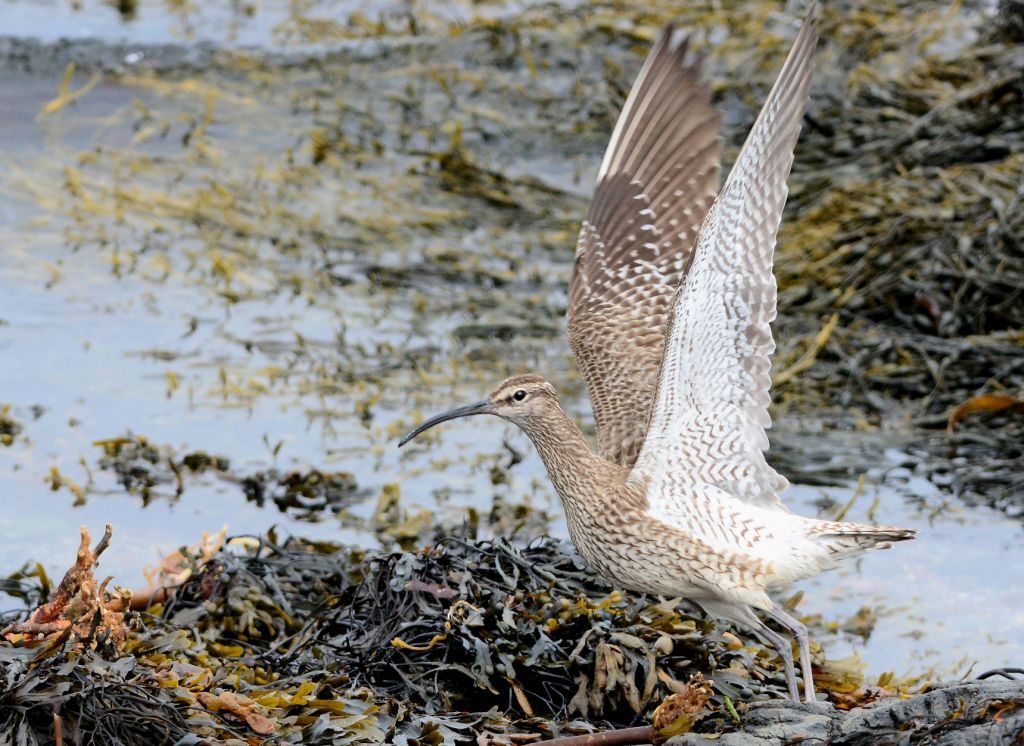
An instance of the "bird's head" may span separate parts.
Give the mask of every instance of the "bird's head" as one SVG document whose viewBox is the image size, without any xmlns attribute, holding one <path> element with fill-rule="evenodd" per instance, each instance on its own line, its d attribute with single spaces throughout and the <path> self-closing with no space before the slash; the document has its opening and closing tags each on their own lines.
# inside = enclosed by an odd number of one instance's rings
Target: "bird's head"
<svg viewBox="0 0 1024 746">
<path fill-rule="evenodd" d="M 397 445 L 402 446 L 426 430 L 445 421 L 467 416 L 481 414 L 493 414 L 514 423 L 527 430 L 531 422 L 537 421 L 553 408 L 558 408 L 558 399 L 554 388 L 540 375 L 521 375 L 507 379 L 492 391 L 490 395 L 484 400 L 450 410 L 430 418 L 402 438 Z"/>
</svg>

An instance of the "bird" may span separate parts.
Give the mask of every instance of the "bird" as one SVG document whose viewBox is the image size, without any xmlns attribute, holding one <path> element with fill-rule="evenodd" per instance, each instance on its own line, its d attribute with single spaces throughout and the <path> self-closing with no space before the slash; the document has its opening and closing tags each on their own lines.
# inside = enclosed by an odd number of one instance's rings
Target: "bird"
<svg viewBox="0 0 1024 746">
<path fill-rule="evenodd" d="M 765 461 L 770 424 L 770 357 L 776 347 L 771 329 L 778 300 L 772 260 L 796 143 L 807 102 L 817 38 L 817 11 L 812 6 L 722 188 L 718 189 L 721 152 L 720 120 L 684 33 L 670 24 L 659 35 L 626 99 L 599 170 L 594 196 L 579 233 L 567 300 L 568 337 L 590 394 L 597 432 L 596 452 L 559 402 L 555 388 L 539 374 L 516 375 L 502 382 L 484 399 L 429 418 L 402 438 L 399 447 L 441 422 L 488 413 L 519 426 L 533 442 L 563 505 L 570 539 L 587 565 L 617 588 L 696 602 L 711 616 L 743 625 L 777 650 L 790 699 L 800 701 L 791 642 L 764 621 L 771 620 L 796 640 L 806 702 L 816 701 L 807 628 L 772 599 L 772 593 L 831 568 L 840 561 L 914 537 L 914 529 L 823 520 L 795 514 L 779 499 L 790 483 Z"/>
</svg>

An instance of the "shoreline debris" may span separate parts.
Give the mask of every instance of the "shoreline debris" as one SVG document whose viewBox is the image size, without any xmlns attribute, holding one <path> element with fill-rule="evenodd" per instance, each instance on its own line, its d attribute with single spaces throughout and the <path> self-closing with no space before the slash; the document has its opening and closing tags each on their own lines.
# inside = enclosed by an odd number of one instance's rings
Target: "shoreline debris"
<svg viewBox="0 0 1024 746">
<path fill-rule="evenodd" d="M 130 604 L 131 593 L 123 590 L 108 592 L 107 588 L 112 578 L 108 576 L 98 583 L 93 571 L 101 554 L 108 548 L 113 528 L 107 523 L 104 534 L 94 547 L 90 548 L 91 537 L 87 528 L 82 525 L 80 545 L 75 560 L 48 601 L 40 606 L 24 621 L 12 623 L 0 632 L 0 636 L 7 642 L 19 646 L 31 647 L 43 644 L 60 645 L 68 643 L 74 646 L 107 649 L 114 653 L 121 653 L 129 633 L 124 611 Z"/>
</svg>

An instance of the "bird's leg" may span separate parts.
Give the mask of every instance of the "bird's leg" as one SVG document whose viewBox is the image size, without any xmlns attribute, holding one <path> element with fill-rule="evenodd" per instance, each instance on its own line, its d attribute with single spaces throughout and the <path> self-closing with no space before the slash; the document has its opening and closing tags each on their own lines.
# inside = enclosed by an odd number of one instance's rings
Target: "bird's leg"
<svg viewBox="0 0 1024 746">
<path fill-rule="evenodd" d="M 782 661 L 790 699 L 796 702 L 800 700 L 796 679 L 793 659 L 791 642 L 787 640 L 773 630 L 751 613 L 745 623 L 758 635 L 769 642 L 777 651 Z"/>
<path fill-rule="evenodd" d="M 798 644 L 802 677 L 804 682 L 806 702 L 815 702 L 816 700 L 812 674 L 808 632 L 805 626 L 787 613 L 777 605 L 772 609 L 765 612 L 768 616 L 792 632 Z"/>
</svg>

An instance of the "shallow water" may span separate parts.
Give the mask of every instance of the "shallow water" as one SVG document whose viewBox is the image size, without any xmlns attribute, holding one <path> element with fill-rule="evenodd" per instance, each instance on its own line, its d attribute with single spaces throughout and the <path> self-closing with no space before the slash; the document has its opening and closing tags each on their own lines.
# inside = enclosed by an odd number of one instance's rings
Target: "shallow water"
<svg viewBox="0 0 1024 746">
<path fill-rule="evenodd" d="M 2 0 L 0 11 L 4 24 L 0 33 L 6 36 L 37 39 L 49 43 L 65 40 L 94 39 L 109 43 L 128 42 L 142 45 L 208 43 L 224 48 L 259 48 L 269 50 L 285 50 L 345 36 L 357 37 L 378 32 L 373 27 L 378 21 L 396 33 L 409 30 L 408 10 L 405 4 L 383 0 L 263 0 L 256 2 L 195 3 L 149 0 L 122 3 L 124 10 L 102 0 Z M 429 0 L 415 4 L 420 27 L 465 22 L 474 18 L 504 18 L 542 4 L 537 2 L 497 3 L 480 4 L 463 0 Z M 570 7 L 577 3 L 563 1 L 562 6 Z"/>
<path fill-rule="evenodd" d="M 560 327 L 573 238 L 567 228 L 581 206 L 599 150 L 584 141 L 579 156 L 548 158 L 559 138 L 520 148 L 546 121 L 516 130 L 476 100 L 477 130 L 495 139 L 493 158 L 509 175 L 528 174 L 565 190 L 542 206 L 523 207 L 535 224 L 438 188 L 421 150 L 447 146 L 446 120 L 469 115 L 437 90 L 422 91 L 425 112 L 407 142 L 394 116 L 375 109 L 384 156 L 370 159 L 360 147 L 331 156 L 319 170 L 281 165 L 308 148 L 308 131 L 335 124 L 316 107 L 304 108 L 321 83 L 314 72 L 258 84 L 237 76 L 210 77 L 219 98 L 198 152 L 180 144 L 214 95 L 106 78 L 80 100 L 48 117 L 38 114 L 58 90 L 58 73 L 0 72 L 0 196 L 0 402 L 25 429 L 0 454 L 4 508 L 0 518 L 0 574 L 10 574 L 31 557 L 58 576 L 73 558 L 78 526 L 115 525 L 115 537 L 101 568 L 127 587 L 143 583 L 143 566 L 227 523 L 232 534 L 264 533 L 272 524 L 306 537 L 377 543 L 368 525 L 384 486 L 398 483 L 407 513 L 424 508 L 456 523 L 470 507 L 486 513 L 494 500 L 528 503 L 555 516 L 550 530 L 564 534 L 557 501 L 524 435 L 493 419 L 454 422 L 403 452 L 394 447 L 398 435 L 425 414 L 474 399 L 510 371 L 541 370 L 562 388 L 567 407 L 587 421 L 586 406 Z M 868 557 L 806 584 L 800 613 L 842 623 L 867 606 L 879 617 L 867 640 L 844 632 L 820 639 L 831 658 L 858 652 L 871 674 L 948 675 L 1019 663 L 1024 657 L 1024 611 L 1017 596 L 1024 560 L 1021 523 L 983 508 L 966 509 L 907 468 L 896 441 L 885 451 L 869 436 L 803 434 L 781 423 L 777 435 L 812 459 L 843 459 L 848 473 L 866 475 L 865 487 L 846 517 L 916 527 L 920 539 Z M 360 490 L 346 511 L 314 522 L 246 501 L 237 484 L 212 476 L 187 477 L 183 495 L 161 484 L 147 507 L 99 467 L 96 441 L 139 433 L 179 454 L 199 449 L 230 458 L 233 473 L 248 474 L 267 467 L 351 471 Z M 97 22 L 80 32 L 109 40 L 115 32 L 140 42 L 173 40 L 177 33 L 159 13 L 125 26 L 106 5 L 75 16 L 58 5 L 50 39 L 87 17 Z M 210 181 L 230 191 L 225 212 L 235 231 L 211 228 L 172 207 L 127 194 L 179 194 L 186 205 Z M 396 73 L 386 65 L 349 69 L 328 94 L 362 107 L 367 88 L 397 96 L 416 72 Z M 845 505 L 855 488 L 795 485 L 785 499 L 798 513 L 823 515 L 821 504 Z M 298 251 L 281 251 L 246 209 L 247 200 L 297 211 L 278 217 L 295 233 Z M 8 2 L 8 33 L 28 35 L 46 6 Z M 79 486 L 90 484 L 82 506 L 67 487 L 49 489 L 52 468 Z M 313 216 L 336 242 L 318 246 L 300 219 Z M 437 210 L 428 226 L 401 222 L 399 210 Z M 313 285 L 282 283 L 287 274 L 319 278 Z M 254 43 L 265 43 L 272 21 L 263 16 Z M 558 77 L 544 93 L 557 98 L 568 84 Z M 345 121 L 353 141 L 369 127 Z M 165 134 L 138 138 L 154 122 Z M 103 183 L 119 184 L 104 203 Z M 510 449 L 526 456 L 509 468 Z M 531 189 L 513 184 L 517 200 Z M 493 85 L 516 82 L 513 72 Z"/>
</svg>

